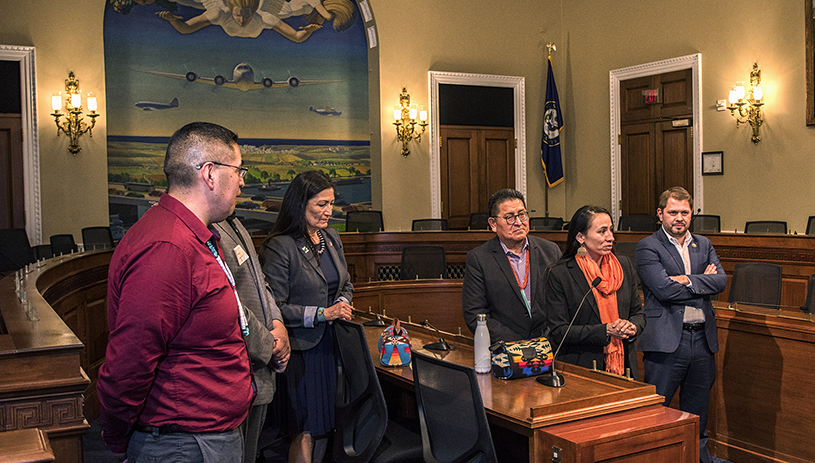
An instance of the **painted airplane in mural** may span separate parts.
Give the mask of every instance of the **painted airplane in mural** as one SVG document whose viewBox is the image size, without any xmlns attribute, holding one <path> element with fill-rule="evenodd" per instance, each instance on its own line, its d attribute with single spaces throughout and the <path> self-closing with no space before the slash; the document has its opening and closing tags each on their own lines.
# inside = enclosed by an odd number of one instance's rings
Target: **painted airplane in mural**
<svg viewBox="0 0 815 463">
<path fill-rule="evenodd" d="M 178 98 L 175 98 L 168 104 L 154 102 L 150 102 L 144 101 L 135 103 L 136 107 L 145 110 L 143 111 L 161 110 L 170 109 L 179 107 L 179 103 Z"/>
<path fill-rule="evenodd" d="M 203 77 L 192 71 L 182 74 L 178 74 L 158 71 L 142 70 L 140 71 L 150 74 L 177 79 L 184 80 L 191 83 L 199 83 L 221 87 L 230 88 L 245 91 L 287 86 L 293 88 L 303 85 L 325 84 L 330 83 L 341 82 L 338 80 L 302 80 L 294 76 L 282 81 L 275 81 L 268 77 L 264 77 L 259 81 L 255 81 L 255 76 L 254 71 L 250 65 L 244 62 L 237 65 L 233 72 L 232 80 L 227 80 L 227 78 L 220 74 L 213 77 Z"/>
<path fill-rule="evenodd" d="M 341 111 L 337 111 L 335 108 L 329 107 L 328 106 L 324 109 L 315 109 L 311 106 L 308 110 L 316 113 L 320 115 L 340 116 L 342 113 Z"/>
</svg>

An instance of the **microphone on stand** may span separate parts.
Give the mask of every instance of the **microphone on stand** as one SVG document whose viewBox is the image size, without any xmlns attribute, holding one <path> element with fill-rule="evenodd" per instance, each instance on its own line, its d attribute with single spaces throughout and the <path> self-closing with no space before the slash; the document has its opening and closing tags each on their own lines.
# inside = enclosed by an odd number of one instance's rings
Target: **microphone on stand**
<svg viewBox="0 0 815 463">
<path fill-rule="evenodd" d="M 602 280 L 601 277 L 597 277 L 592 281 L 590 289 L 585 293 L 567 328 L 559 345 L 553 356 L 551 375 L 542 375 L 537 377 L 536 381 L 542 384 L 552 387 L 564 387 L 565 381 L 562 375 L 557 373 L 555 369 L 555 360 L 559 351 L 564 343 L 570 329 L 587 297 L 592 291 L 596 287 L 600 284 Z"/>
<path fill-rule="evenodd" d="M 356 315 L 375 315 L 375 318 L 371 320 L 362 323 L 362 325 L 367 326 L 386 326 L 385 320 L 382 320 L 381 315 L 377 313 L 371 311 L 367 313 L 357 310 L 352 308 L 353 313 Z"/>
<path fill-rule="evenodd" d="M 419 323 L 421 326 L 435 330 L 439 337 L 439 341 L 427 344 L 422 347 L 425 349 L 431 350 L 448 351 L 452 350 L 452 348 L 442 337 L 438 329 L 433 326 L 427 319 Z"/>
</svg>

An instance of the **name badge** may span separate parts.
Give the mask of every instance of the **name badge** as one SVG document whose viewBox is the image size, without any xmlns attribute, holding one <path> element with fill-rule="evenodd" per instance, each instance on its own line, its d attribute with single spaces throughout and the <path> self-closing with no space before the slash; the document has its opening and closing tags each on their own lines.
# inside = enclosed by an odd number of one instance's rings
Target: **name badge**
<svg viewBox="0 0 815 463">
<path fill-rule="evenodd" d="M 248 255 L 242 247 L 241 245 L 237 245 L 233 250 L 233 251 L 235 255 L 238 265 L 242 265 L 245 261 L 249 259 Z"/>
</svg>

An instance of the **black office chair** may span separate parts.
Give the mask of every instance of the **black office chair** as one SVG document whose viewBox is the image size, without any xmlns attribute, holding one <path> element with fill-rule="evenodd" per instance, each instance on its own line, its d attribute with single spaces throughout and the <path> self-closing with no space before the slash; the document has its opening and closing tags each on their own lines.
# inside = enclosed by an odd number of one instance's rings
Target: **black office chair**
<svg viewBox="0 0 815 463">
<path fill-rule="evenodd" d="M 745 225 L 745 233 L 752 234 L 787 234 L 787 223 L 784 221 L 748 221 Z"/>
<path fill-rule="evenodd" d="M 562 230 L 564 223 L 563 219 L 559 217 L 530 217 L 529 220 L 529 224 L 530 230 L 536 230 L 540 231 L 545 230 Z"/>
<path fill-rule="evenodd" d="M 805 304 L 800 308 L 806 313 L 812 313 L 815 308 L 815 273 L 810 276 Z"/>
<path fill-rule="evenodd" d="M 615 255 L 620 256 L 624 256 L 628 257 L 634 270 L 634 277 L 638 287 L 641 287 L 640 279 L 636 270 L 636 251 L 637 241 L 632 241 L 630 242 L 615 242 L 614 245 L 615 251 Z"/>
<path fill-rule="evenodd" d="M 440 246 L 407 246 L 402 250 L 401 266 L 399 280 L 429 279 L 447 279 L 446 258 L 444 248 Z"/>
<path fill-rule="evenodd" d="M 346 217 L 346 232 L 378 232 L 384 230 L 382 211 L 348 211 Z"/>
<path fill-rule="evenodd" d="M 815 216 L 809 216 L 807 224 L 806 233 L 806 235 L 815 235 Z"/>
<path fill-rule="evenodd" d="M 33 247 L 35 258 L 38 261 L 42 259 L 49 259 L 53 257 L 52 250 L 50 244 L 45 244 L 41 245 L 37 245 Z"/>
<path fill-rule="evenodd" d="M 478 462 L 489 463 L 498 463 L 475 371 L 471 367 L 455 364 L 413 351 L 412 358 L 414 385 L 421 429 L 424 461 L 428 463 Z"/>
<path fill-rule="evenodd" d="M 87 227 L 82 229 L 83 246 L 86 251 L 91 250 L 112 249 L 114 246 L 111 230 L 109 226 L 96 226 L 92 227 Z"/>
<path fill-rule="evenodd" d="M 735 264 L 728 298 L 728 302 L 753 304 L 777 309 L 780 303 L 782 280 L 782 267 L 776 264 L 753 262 L 744 262 Z"/>
<path fill-rule="evenodd" d="M 23 228 L 15 228 L 13 229 L 0 229 L 0 275 L 6 275 L 25 267 L 26 265 L 34 262 L 34 254 L 27 236 L 27 231 Z"/>
<path fill-rule="evenodd" d="M 486 212 L 477 212 L 472 214 L 471 212 L 468 226 L 468 230 L 490 230 L 489 223 L 488 224 L 489 214 Z"/>
<path fill-rule="evenodd" d="M 412 231 L 437 230 L 448 230 L 448 223 L 446 219 L 418 219 L 412 221 Z"/>
<path fill-rule="evenodd" d="M 53 255 L 57 256 L 65 254 L 71 254 L 71 252 L 77 252 L 78 248 L 75 242 L 72 234 L 58 234 L 50 236 L 50 243 Z"/>
<path fill-rule="evenodd" d="M 617 229 L 619 231 L 630 231 L 653 232 L 657 230 L 659 226 L 656 216 L 650 215 L 630 215 L 626 216 L 620 216 Z"/>
<path fill-rule="evenodd" d="M 720 215 L 712 215 L 700 214 L 693 216 L 690 227 L 690 231 L 693 233 L 703 234 L 708 233 L 721 233 L 720 219 Z"/>
<path fill-rule="evenodd" d="M 389 419 L 385 399 L 372 361 L 363 326 L 356 323 L 336 319 L 333 325 L 336 361 L 338 365 L 337 392 L 335 406 L 335 434 L 332 454 L 334 463 L 378 463 L 391 462 L 422 461 L 422 444 L 418 429 L 410 430 Z"/>
</svg>

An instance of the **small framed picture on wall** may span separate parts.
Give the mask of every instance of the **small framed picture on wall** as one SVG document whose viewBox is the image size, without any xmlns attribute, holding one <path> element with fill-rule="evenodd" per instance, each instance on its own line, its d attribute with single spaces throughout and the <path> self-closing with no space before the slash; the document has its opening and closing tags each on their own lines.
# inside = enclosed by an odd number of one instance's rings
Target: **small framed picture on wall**
<svg viewBox="0 0 815 463">
<path fill-rule="evenodd" d="M 723 175 L 723 151 L 714 151 L 710 152 L 702 152 L 702 175 Z"/>
</svg>

